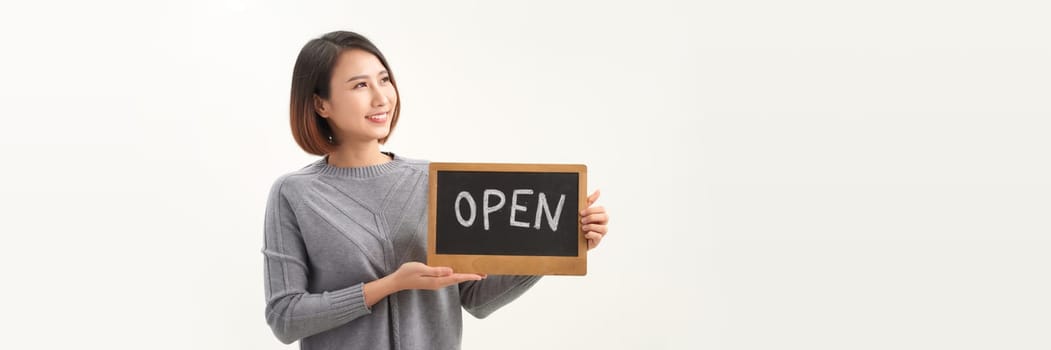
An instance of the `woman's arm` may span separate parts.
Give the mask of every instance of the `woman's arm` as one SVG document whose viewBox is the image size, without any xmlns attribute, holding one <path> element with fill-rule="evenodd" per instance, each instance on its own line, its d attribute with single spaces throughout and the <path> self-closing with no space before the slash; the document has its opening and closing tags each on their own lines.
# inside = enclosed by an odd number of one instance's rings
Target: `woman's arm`
<svg viewBox="0 0 1051 350">
<path fill-rule="evenodd" d="M 370 313 L 363 294 L 363 284 L 359 283 L 342 289 L 315 293 L 308 293 L 309 260 L 297 222 L 288 201 L 281 192 L 283 178 L 276 181 L 270 192 L 265 217 L 264 231 L 265 235 L 265 245 L 263 250 L 265 267 L 266 319 L 275 335 L 281 342 L 289 344 L 297 340 L 335 327 Z"/>
<path fill-rule="evenodd" d="M 284 343 L 289 344 L 299 339 L 331 329 L 371 313 L 370 307 L 389 295 L 405 289 L 438 289 L 466 281 L 481 280 L 483 276 L 472 274 L 455 274 L 447 267 L 430 267 L 420 263 L 412 262 L 404 264 L 394 273 L 366 283 L 359 283 L 342 289 L 317 293 L 308 293 L 307 289 L 309 272 L 308 257 L 302 237 L 293 212 L 287 200 L 280 192 L 282 181 L 280 178 L 272 187 L 268 201 L 265 222 L 265 245 L 263 252 L 265 259 L 266 305 L 266 319 L 276 337 Z"/>
<path fill-rule="evenodd" d="M 521 295 L 535 284 L 542 276 L 493 276 L 484 281 L 477 281 L 461 283 L 459 287 L 461 303 L 468 312 L 478 318 L 484 318 L 501 307 L 509 303 Z M 593 206 L 600 196 L 600 192 L 596 190 L 587 199 L 588 207 L 580 213 L 583 231 L 588 244 L 588 250 L 595 248 L 607 233 L 608 215 L 603 206 Z"/>
<path fill-rule="evenodd" d="M 542 276 L 494 275 L 483 281 L 471 281 L 462 283 L 458 286 L 460 294 L 461 303 L 464 309 L 477 318 L 484 318 L 517 298 L 539 281 Z"/>
</svg>

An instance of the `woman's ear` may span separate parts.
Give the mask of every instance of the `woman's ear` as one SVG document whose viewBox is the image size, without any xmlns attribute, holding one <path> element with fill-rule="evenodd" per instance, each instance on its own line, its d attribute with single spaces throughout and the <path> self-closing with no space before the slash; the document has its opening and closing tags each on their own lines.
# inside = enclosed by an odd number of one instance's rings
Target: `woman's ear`
<svg viewBox="0 0 1051 350">
<path fill-rule="evenodd" d="M 328 118 L 330 113 L 329 110 L 329 103 L 314 93 L 313 98 L 314 107 L 317 114 L 324 118 Z"/>
</svg>

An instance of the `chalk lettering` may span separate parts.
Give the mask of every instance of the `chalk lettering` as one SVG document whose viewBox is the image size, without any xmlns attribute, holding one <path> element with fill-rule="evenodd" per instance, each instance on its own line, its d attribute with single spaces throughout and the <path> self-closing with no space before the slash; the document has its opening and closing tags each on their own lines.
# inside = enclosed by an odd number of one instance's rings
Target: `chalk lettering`
<svg viewBox="0 0 1051 350">
<path fill-rule="evenodd" d="M 548 221 L 548 226 L 553 231 L 557 231 L 559 221 L 562 211 L 566 196 L 560 193 L 558 202 L 553 212 L 544 192 L 539 192 L 534 223 L 531 227 L 541 230 L 541 221 L 546 217 Z M 454 202 L 454 210 L 458 223 L 464 227 L 471 227 L 475 221 L 477 209 L 475 200 L 468 191 L 460 191 Z M 485 189 L 483 193 L 483 227 L 487 232 L 490 228 L 490 214 L 498 211 L 506 205 L 506 196 L 502 191 L 495 189 Z M 526 228 L 530 227 L 530 223 L 517 220 L 517 212 L 528 213 L 528 207 L 519 204 L 519 197 L 535 194 L 533 189 L 514 189 L 512 193 L 511 207 L 509 221 L 509 226 Z M 460 206 L 465 199 L 469 209 L 469 215 L 465 218 Z M 499 200 L 492 204 L 490 198 L 494 196 Z"/>
<path fill-rule="evenodd" d="M 534 229 L 540 230 L 541 214 L 546 211 L 546 216 L 549 222 L 548 224 L 552 231 L 557 231 L 558 220 L 561 214 L 565 198 L 564 194 L 561 195 L 553 216 L 552 215 L 551 211 L 546 199 L 546 195 L 541 191 L 539 194 L 539 200 Z"/>
<path fill-rule="evenodd" d="M 458 221 L 462 226 L 466 227 L 470 227 L 473 223 L 475 219 L 476 215 L 476 204 L 474 200 L 467 191 L 461 191 L 457 196 L 455 203 L 455 213 Z M 470 216 L 467 220 L 463 219 L 460 209 L 460 200 L 466 198 L 468 202 L 470 209 Z"/>
<path fill-rule="evenodd" d="M 512 196 L 512 202 L 510 218 L 510 225 L 514 227 L 520 227 L 527 228 L 530 226 L 528 222 L 521 222 L 516 220 L 516 211 L 525 211 L 527 210 L 526 206 L 518 205 L 518 197 L 520 194 L 525 195 L 529 195 L 533 194 L 533 190 L 529 189 L 514 189 Z"/>
<path fill-rule="evenodd" d="M 503 207 L 505 203 L 505 196 L 502 191 L 497 190 L 493 189 L 485 189 L 483 195 L 483 221 L 485 230 L 489 230 L 490 225 L 489 214 L 497 211 Z M 489 197 L 493 195 L 497 196 L 499 199 L 499 203 L 493 206 L 489 206 Z"/>
</svg>

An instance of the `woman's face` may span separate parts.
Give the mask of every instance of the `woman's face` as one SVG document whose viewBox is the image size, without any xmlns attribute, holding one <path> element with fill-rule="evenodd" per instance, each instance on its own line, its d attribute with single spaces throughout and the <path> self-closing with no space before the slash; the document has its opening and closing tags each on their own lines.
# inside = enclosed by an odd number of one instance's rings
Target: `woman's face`
<svg viewBox="0 0 1051 350">
<path fill-rule="evenodd" d="M 319 115 L 326 119 L 334 132 L 336 140 L 342 143 L 366 143 L 376 141 L 387 136 L 390 130 L 390 120 L 393 116 L 393 110 L 398 98 L 397 93 L 387 71 L 377 57 L 366 51 L 358 49 L 351 49 L 341 53 L 333 70 L 330 86 L 330 97 L 325 99 L 315 96 L 315 105 Z"/>
</svg>

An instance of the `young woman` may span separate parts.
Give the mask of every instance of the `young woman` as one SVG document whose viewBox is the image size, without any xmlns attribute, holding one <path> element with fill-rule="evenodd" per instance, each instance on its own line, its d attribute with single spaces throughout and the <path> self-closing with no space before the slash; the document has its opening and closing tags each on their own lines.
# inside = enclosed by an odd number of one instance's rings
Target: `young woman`
<svg viewBox="0 0 1051 350">
<path fill-rule="evenodd" d="M 310 41 L 302 48 L 294 67 L 291 94 L 291 130 L 301 149 L 323 157 L 299 170 L 279 177 L 270 191 L 265 220 L 265 243 L 266 319 L 279 340 L 288 344 L 300 339 L 301 349 L 458 349 L 462 330 L 461 307 L 481 319 L 518 297 L 538 281 L 539 276 L 491 276 L 456 273 L 449 268 L 423 265 L 426 255 L 428 163 L 379 150 L 399 120 L 400 100 L 393 74 L 383 55 L 370 41 L 357 33 L 338 31 Z M 588 208 L 580 213 L 589 249 L 598 245 L 607 231 L 607 216 L 602 206 L 593 206 L 599 195 L 597 191 L 588 198 Z"/>
</svg>

